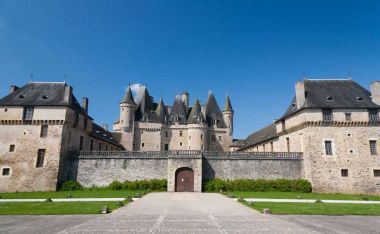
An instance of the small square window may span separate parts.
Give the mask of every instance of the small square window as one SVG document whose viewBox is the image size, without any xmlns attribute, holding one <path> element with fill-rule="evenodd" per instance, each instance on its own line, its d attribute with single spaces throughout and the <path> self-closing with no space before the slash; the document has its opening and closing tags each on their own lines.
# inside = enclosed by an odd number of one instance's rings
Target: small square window
<svg viewBox="0 0 380 234">
<path fill-rule="evenodd" d="M 323 121 L 332 121 L 333 119 L 332 110 L 330 109 L 326 109 L 322 110 L 323 117 Z"/>
<path fill-rule="evenodd" d="M 380 177 L 380 170 L 374 170 L 374 177 Z"/>
<path fill-rule="evenodd" d="M 345 113 L 345 120 L 347 121 L 351 121 L 352 120 L 351 115 L 351 113 Z"/>
<path fill-rule="evenodd" d="M 5 107 L 4 112 L 7 112 L 9 110 L 6 108 Z"/>
<path fill-rule="evenodd" d="M 15 146 L 13 143 L 11 146 L 10 144 L 9 152 L 14 152 L 15 150 Z"/>
<path fill-rule="evenodd" d="M 2 175 L 5 176 L 9 176 L 10 174 L 10 168 L 3 168 Z"/>
<path fill-rule="evenodd" d="M 182 146 L 182 142 L 180 142 L 180 146 Z"/>
<path fill-rule="evenodd" d="M 344 177 L 348 177 L 348 169 L 341 169 L 341 176 Z"/>
<path fill-rule="evenodd" d="M 144 147 L 144 145 L 146 144 L 142 143 L 142 147 Z"/>
<path fill-rule="evenodd" d="M 179 136 L 183 136 L 183 131 L 180 131 L 179 134 Z"/>
</svg>

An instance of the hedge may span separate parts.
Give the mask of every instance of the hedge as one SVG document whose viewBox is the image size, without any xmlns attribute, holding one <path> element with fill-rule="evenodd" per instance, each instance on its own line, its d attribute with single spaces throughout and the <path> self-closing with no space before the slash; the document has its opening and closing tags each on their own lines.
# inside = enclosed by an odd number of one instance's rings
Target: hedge
<svg viewBox="0 0 380 234">
<path fill-rule="evenodd" d="M 82 189 L 82 185 L 78 182 L 73 180 L 67 180 L 69 181 L 65 181 L 62 185 L 60 190 L 63 191 L 69 191 L 78 190 Z"/>
<path fill-rule="evenodd" d="M 203 191 L 208 192 L 233 191 L 240 191 L 263 192 L 299 192 L 308 193 L 312 191 L 312 187 L 310 182 L 305 180 L 299 179 L 295 180 L 279 179 L 271 180 L 259 179 L 255 180 L 251 179 L 226 180 L 218 179 L 209 179 L 203 181 Z"/>
<path fill-rule="evenodd" d="M 130 190 L 151 191 L 166 191 L 167 189 L 167 180 L 163 179 L 154 179 L 150 180 L 143 180 L 129 181 L 127 180 L 123 182 L 115 181 L 112 182 L 108 187 L 109 189 L 116 190 Z"/>
</svg>

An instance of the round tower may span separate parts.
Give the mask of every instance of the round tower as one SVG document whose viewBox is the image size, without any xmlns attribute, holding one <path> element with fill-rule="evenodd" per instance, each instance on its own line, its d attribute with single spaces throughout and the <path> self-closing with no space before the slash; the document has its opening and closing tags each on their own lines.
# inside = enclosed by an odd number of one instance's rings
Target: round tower
<svg viewBox="0 0 380 234">
<path fill-rule="evenodd" d="M 201 111 L 201 107 L 198 99 L 197 98 L 192 108 L 187 121 L 188 123 L 188 146 L 189 146 L 188 150 L 207 150 L 207 137 L 206 139 L 207 128 L 204 117 Z"/>
<path fill-rule="evenodd" d="M 234 113 L 229 96 L 228 94 L 226 97 L 226 99 L 223 112 L 223 118 L 225 123 L 227 127 L 227 132 L 229 136 L 232 136 L 233 134 L 233 117 Z"/>
<path fill-rule="evenodd" d="M 120 104 L 120 122 L 119 122 L 121 130 L 125 132 L 133 132 L 134 120 L 135 113 L 136 109 L 136 105 L 133 98 L 130 86 L 129 86 L 127 90 L 123 99 Z"/>
</svg>

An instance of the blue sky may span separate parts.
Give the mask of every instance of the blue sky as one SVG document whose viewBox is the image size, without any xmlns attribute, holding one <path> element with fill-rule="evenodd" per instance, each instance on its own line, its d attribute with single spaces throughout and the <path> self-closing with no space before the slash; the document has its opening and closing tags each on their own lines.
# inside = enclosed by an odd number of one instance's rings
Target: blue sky
<svg viewBox="0 0 380 234">
<path fill-rule="evenodd" d="M 190 91 L 191 104 L 197 96 L 204 102 L 210 88 L 215 94 L 221 107 L 224 102 L 225 94 L 229 92 L 235 111 L 235 138 L 243 138 L 252 132 L 270 123 L 284 112 L 294 94 L 294 83 L 303 78 L 303 74 L 311 78 L 346 78 L 350 72 L 354 80 L 368 88 L 372 80 L 380 79 L 380 1 L 324 1 L 320 0 L 284 1 L 207 1 L 163 0 L 105 1 L 90 0 L 74 1 L 28 1 L 0 0 L 0 96 L 6 95 L 11 84 L 22 85 L 29 81 L 32 72 L 34 81 L 63 81 L 66 73 L 68 83 L 74 86 L 74 92 L 77 97 L 88 96 L 90 100 L 90 114 L 100 124 L 113 122 L 118 116 L 118 104 L 128 83 L 145 83 L 157 101 L 161 94 L 167 104 L 172 104 L 175 95 L 184 90 Z"/>
</svg>

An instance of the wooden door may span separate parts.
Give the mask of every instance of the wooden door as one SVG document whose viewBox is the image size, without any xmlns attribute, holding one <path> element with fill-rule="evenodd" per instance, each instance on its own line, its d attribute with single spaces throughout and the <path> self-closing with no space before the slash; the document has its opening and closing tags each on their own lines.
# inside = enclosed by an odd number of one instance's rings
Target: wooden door
<svg viewBox="0 0 380 234">
<path fill-rule="evenodd" d="M 194 173 L 192 169 L 188 168 L 179 168 L 176 172 L 175 191 L 178 192 L 193 192 L 194 190 Z"/>
</svg>

